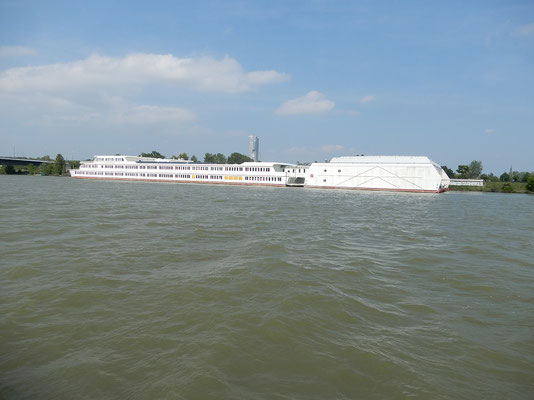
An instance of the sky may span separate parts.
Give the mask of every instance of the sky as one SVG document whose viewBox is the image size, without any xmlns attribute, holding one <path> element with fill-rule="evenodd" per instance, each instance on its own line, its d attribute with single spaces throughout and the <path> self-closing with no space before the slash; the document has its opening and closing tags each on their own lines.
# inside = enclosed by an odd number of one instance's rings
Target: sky
<svg viewBox="0 0 534 400">
<path fill-rule="evenodd" d="M 50 1 L 0 0 L 0 155 L 26 157 L 61 154 L 67 159 L 84 159 L 103 154 L 138 154 L 155 150 L 169 157 L 184 152 L 202 159 L 205 153 L 247 153 L 249 135 L 259 136 L 262 161 L 313 162 L 344 155 L 426 155 L 439 164 L 455 169 L 458 165 L 481 159 L 485 172 L 499 174 L 510 169 L 534 172 L 534 1 L 293 1 L 97 1 Z"/>
</svg>

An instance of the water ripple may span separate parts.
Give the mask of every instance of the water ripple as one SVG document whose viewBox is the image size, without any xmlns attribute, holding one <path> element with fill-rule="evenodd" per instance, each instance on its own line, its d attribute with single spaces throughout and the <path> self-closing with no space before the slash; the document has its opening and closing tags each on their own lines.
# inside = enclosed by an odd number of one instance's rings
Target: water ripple
<svg viewBox="0 0 534 400">
<path fill-rule="evenodd" d="M 429 398 L 443 399 L 500 398 L 528 398 L 534 390 L 533 294 L 534 278 L 534 204 L 530 196 L 458 194 L 435 195 L 112 182 L 77 181 L 73 179 L 0 176 L 1 219 L 4 227 L 0 233 L 0 399 L 231 398 L 278 399 Z"/>
</svg>

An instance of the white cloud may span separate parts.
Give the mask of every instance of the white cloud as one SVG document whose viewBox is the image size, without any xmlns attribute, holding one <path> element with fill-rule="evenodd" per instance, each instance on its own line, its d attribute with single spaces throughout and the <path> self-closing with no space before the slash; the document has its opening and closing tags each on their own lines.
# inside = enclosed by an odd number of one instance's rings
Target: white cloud
<svg viewBox="0 0 534 400">
<path fill-rule="evenodd" d="M 155 129 L 187 124 L 196 121 L 197 117 L 195 113 L 185 108 L 168 106 L 150 105 L 145 104 L 139 105 L 118 96 L 103 96 L 85 101 L 74 101 L 77 100 L 36 93 L 32 97 L 19 95 L 6 96 L 5 93 L 0 92 L 0 117 L 5 120 L 11 119 L 22 125 L 32 125 L 52 127 L 84 127 L 91 126 L 96 129 L 107 127 L 113 129 L 119 126 L 130 126 L 134 125 L 145 126 L 149 125 Z"/>
<path fill-rule="evenodd" d="M 0 58 L 14 57 L 23 56 L 33 56 L 37 54 L 35 50 L 31 48 L 22 46 L 0 46 Z"/>
<path fill-rule="evenodd" d="M 488 134 L 492 134 L 496 132 L 496 130 L 491 128 L 489 128 L 485 130 L 485 133 Z"/>
<path fill-rule="evenodd" d="M 289 80 L 289 75 L 272 70 L 246 72 L 236 60 L 229 57 L 218 59 L 207 57 L 177 58 L 171 55 L 145 54 L 132 54 L 124 57 L 117 58 L 94 55 L 82 60 L 57 64 L 14 68 L 0 72 L 0 115 L 11 120 L 16 124 L 45 124 L 49 126 L 82 126 L 87 123 L 95 127 L 109 127 L 115 129 L 121 125 L 130 126 L 134 124 L 151 125 L 156 129 L 170 127 L 195 121 L 197 117 L 193 111 L 171 104 L 159 104 L 152 96 L 161 89 L 189 88 L 194 91 L 232 93 L 247 91 L 259 86 Z M 144 92 L 151 94 L 151 101 L 143 101 Z"/>
<path fill-rule="evenodd" d="M 38 66 L 13 68 L 0 73 L 0 90 L 12 92 L 44 91 L 48 92 L 103 89 L 108 90 L 123 88 L 139 88 L 150 84 L 161 83 L 185 86 L 201 91 L 233 93 L 247 91 L 256 86 L 289 80 L 289 75 L 272 70 L 244 72 L 239 62 L 228 56 L 220 60 L 211 57 L 179 58 L 172 55 L 145 54 L 138 53 L 119 58 L 92 55 L 86 59 L 66 63 Z"/>
<path fill-rule="evenodd" d="M 515 30 L 515 33 L 520 36 L 529 37 L 534 36 L 534 22 L 517 27 Z"/>
<path fill-rule="evenodd" d="M 360 100 L 361 103 L 369 103 L 375 100 L 375 96 L 369 95 L 367 96 L 365 96 L 362 98 Z"/>
<path fill-rule="evenodd" d="M 335 106 L 334 102 L 328 99 L 321 93 L 317 91 L 309 91 L 306 95 L 287 101 L 279 106 L 279 107 L 276 111 L 277 114 L 282 115 L 307 114 L 316 113 L 320 113 L 332 110 Z"/>
</svg>

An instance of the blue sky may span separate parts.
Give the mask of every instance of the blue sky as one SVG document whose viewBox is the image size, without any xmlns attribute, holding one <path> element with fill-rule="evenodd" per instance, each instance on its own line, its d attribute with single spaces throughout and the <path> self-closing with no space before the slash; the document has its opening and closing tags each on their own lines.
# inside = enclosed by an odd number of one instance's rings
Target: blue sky
<svg viewBox="0 0 534 400">
<path fill-rule="evenodd" d="M 134 154 L 157 150 L 169 156 L 183 152 L 202 158 L 205 152 L 247 152 L 247 135 L 259 135 L 261 159 L 271 161 L 315 161 L 341 155 L 427 155 L 438 163 L 452 167 L 476 159 L 482 161 L 486 172 L 501 173 L 512 165 L 514 169 L 534 171 L 534 3 L 530 1 L 385 1 L 199 1 L 195 2 L 71 1 L 21 1 L 0 1 L 0 155 L 36 156 L 61 153 L 68 158 L 89 158 L 96 154 Z"/>
</svg>

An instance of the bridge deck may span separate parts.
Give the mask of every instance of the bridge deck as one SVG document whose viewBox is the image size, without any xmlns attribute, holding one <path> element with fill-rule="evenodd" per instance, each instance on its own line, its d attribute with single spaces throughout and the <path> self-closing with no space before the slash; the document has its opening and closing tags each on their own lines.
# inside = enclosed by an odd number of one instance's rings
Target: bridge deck
<svg viewBox="0 0 534 400">
<path fill-rule="evenodd" d="M 13 165 L 11 166 L 20 165 L 33 165 L 37 166 L 45 163 L 52 164 L 55 162 L 53 161 L 37 160 L 33 159 L 29 159 L 10 157 L 1 157 L 0 155 L 0 165 Z"/>
</svg>

